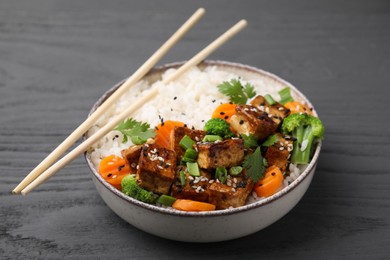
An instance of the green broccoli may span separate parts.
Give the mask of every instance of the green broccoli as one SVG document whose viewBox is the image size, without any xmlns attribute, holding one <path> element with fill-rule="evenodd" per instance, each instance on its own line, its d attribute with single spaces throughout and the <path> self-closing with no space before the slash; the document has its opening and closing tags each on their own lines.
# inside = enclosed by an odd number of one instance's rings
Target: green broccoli
<svg viewBox="0 0 390 260">
<path fill-rule="evenodd" d="M 215 135 L 219 136 L 223 138 L 229 138 L 234 136 L 233 132 L 230 130 L 230 126 L 225 120 L 218 118 L 214 118 L 207 121 L 204 127 L 204 129 L 208 135 Z"/>
<path fill-rule="evenodd" d="M 122 192 L 129 196 L 134 198 L 140 201 L 150 204 L 155 204 L 158 198 L 158 195 L 144 189 L 140 187 L 137 183 L 136 178 L 132 175 L 128 175 L 122 179 L 121 185 L 122 187 Z"/>
<path fill-rule="evenodd" d="M 310 156 L 312 145 L 316 139 L 322 139 L 324 135 L 324 128 L 323 124 L 320 119 L 314 116 L 306 114 L 296 114 L 292 114 L 287 117 L 283 120 L 282 126 L 282 130 L 284 134 L 289 134 L 297 140 L 294 141 L 293 150 L 291 158 L 291 163 L 301 164 L 305 164 L 309 163 Z"/>
</svg>

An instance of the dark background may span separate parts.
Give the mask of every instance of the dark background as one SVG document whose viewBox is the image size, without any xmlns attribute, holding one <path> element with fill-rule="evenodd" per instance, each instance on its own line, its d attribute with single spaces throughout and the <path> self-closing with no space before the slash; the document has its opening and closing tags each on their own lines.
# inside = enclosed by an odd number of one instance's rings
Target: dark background
<svg viewBox="0 0 390 260">
<path fill-rule="evenodd" d="M 30 258 L 111 259 L 258 259 L 262 258 L 317 259 L 388 259 L 390 252 L 390 176 L 388 164 L 390 157 L 390 130 L 388 101 L 390 92 L 390 1 L 313 1 L 309 0 L 243 1 L 87 1 L 28 1 L 0 0 L 0 259 Z M 249 27 L 209 57 L 252 65 L 275 73 L 298 87 L 314 104 L 326 126 L 326 135 L 316 174 L 308 191 L 298 205 L 278 222 L 256 234 L 232 241 L 208 244 L 181 243 L 158 238 L 138 230 L 120 219 L 105 205 L 94 188 L 89 171 L 83 158 L 79 158 L 26 197 L 9 195 L 17 183 L 81 123 L 94 103 L 107 89 L 132 73 L 200 6 L 207 8 L 206 17 L 159 63 L 186 60 L 243 17 L 249 21 Z"/>
</svg>

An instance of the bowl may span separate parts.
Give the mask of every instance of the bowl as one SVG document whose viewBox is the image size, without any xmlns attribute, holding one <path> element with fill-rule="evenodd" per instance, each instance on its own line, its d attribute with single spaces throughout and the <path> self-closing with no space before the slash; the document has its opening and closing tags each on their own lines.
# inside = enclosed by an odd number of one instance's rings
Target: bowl
<svg viewBox="0 0 390 260">
<path fill-rule="evenodd" d="M 300 200 L 310 185 L 314 174 L 321 148 L 321 141 L 316 146 L 312 160 L 303 172 L 293 182 L 283 189 L 269 197 L 241 207 L 207 212 L 180 212 L 144 203 L 127 196 L 109 184 L 102 178 L 93 164 L 89 153 L 84 154 L 92 174 L 92 178 L 98 192 L 109 208 L 124 220 L 139 229 L 154 235 L 173 240 L 189 242 L 213 242 L 229 240 L 239 238 L 259 231 L 270 225 L 288 213 Z M 309 101 L 298 89 L 288 82 L 273 74 L 260 69 L 245 65 L 223 61 L 205 61 L 198 65 L 201 69 L 211 65 L 236 74 L 245 80 L 260 79 L 275 86 L 283 87 L 288 86 L 294 94 L 311 107 L 313 107 Z M 168 69 L 178 67 L 183 63 L 172 63 L 151 70 L 145 77 L 149 82 L 153 82 L 161 78 L 161 74 Z M 92 108 L 91 113 L 120 86 L 124 82 L 120 82 L 101 97 Z M 317 115 L 314 107 L 313 114 Z"/>
</svg>

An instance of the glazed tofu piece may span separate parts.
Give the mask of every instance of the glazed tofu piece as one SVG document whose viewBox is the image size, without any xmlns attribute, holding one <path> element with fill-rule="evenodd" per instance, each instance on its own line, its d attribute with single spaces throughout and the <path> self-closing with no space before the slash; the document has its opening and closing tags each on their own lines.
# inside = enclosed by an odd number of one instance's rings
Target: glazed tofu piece
<svg viewBox="0 0 390 260">
<path fill-rule="evenodd" d="M 285 107 L 281 104 L 277 102 L 275 104 L 271 105 L 267 103 L 263 96 L 259 95 L 257 97 L 253 99 L 250 103 L 254 106 L 260 108 L 258 109 L 269 114 L 270 115 L 272 120 L 278 125 L 282 122 L 284 118 L 288 116 L 290 114 L 290 110 Z"/>
<path fill-rule="evenodd" d="M 239 165 L 242 163 L 244 156 L 244 145 L 242 139 L 225 139 L 227 140 L 216 142 L 198 143 L 197 146 L 198 153 L 198 157 L 197 161 L 200 168 L 211 170 L 221 166 L 226 167 L 226 168 Z"/>
<path fill-rule="evenodd" d="M 190 138 L 196 142 L 198 142 L 202 140 L 206 134 L 205 131 L 201 130 L 193 130 L 189 128 L 185 127 L 175 127 L 173 131 L 171 133 L 171 145 L 170 149 L 174 151 L 175 151 L 177 161 L 181 160 L 184 154 L 185 150 L 181 147 L 180 142 L 185 135 L 189 136 Z"/>
<path fill-rule="evenodd" d="M 211 179 L 211 174 L 205 170 L 200 170 L 200 177 L 194 177 L 189 174 L 186 170 L 186 166 L 179 166 L 177 168 L 175 180 L 172 186 L 171 191 L 171 196 L 175 197 L 178 199 L 187 199 L 204 202 L 207 202 L 209 197 L 208 186 Z M 181 184 L 180 175 L 180 171 L 184 171 L 185 175 L 185 184 L 183 187 Z"/>
<path fill-rule="evenodd" d="M 143 188 L 158 194 L 168 194 L 169 192 L 175 176 L 176 160 L 176 155 L 174 151 L 161 147 L 155 144 L 144 144 L 142 147 L 137 169 L 136 178 L 140 186 Z"/>
<path fill-rule="evenodd" d="M 138 164 L 141 152 L 142 146 L 140 145 L 135 145 L 133 146 L 132 146 L 127 149 L 122 150 L 121 153 L 122 157 L 126 159 L 127 160 L 129 164 L 131 169 L 135 171 Z"/>
<path fill-rule="evenodd" d="M 278 133 L 277 136 L 278 138 L 276 142 L 272 146 L 268 147 L 265 153 L 264 157 L 267 161 L 269 166 L 270 165 L 274 165 L 280 168 L 282 172 L 286 172 L 287 166 L 289 162 L 290 154 L 293 148 L 293 141 L 290 139 L 287 140 L 282 134 Z"/>
<path fill-rule="evenodd" d="M 230 124 L 233 129 L 239 134 L 243 134 L 247 135 L 251 134 L 257 139 L 261 141 L 266 139 L 270 135 L 276 132 L 278 125 L 273 121 L 268 113 L 263 111 L 256 107 L 251 105 L 236 105 L 236 113 L 231 117 Z"/>
<path fill-rule="evenodd" d="M 228 181 L 224 184 L 214 181 L 209 187 L 209 203 L 216 205 L 216 209 L 226 209 L 230 207 L 237 207 L 245 205 L 248 196 L 252 191 L 254 185 L 250 178 L 246 178 L 241 176 L 239 177 L 235 177 L 228 175 Z"/>
</svg>

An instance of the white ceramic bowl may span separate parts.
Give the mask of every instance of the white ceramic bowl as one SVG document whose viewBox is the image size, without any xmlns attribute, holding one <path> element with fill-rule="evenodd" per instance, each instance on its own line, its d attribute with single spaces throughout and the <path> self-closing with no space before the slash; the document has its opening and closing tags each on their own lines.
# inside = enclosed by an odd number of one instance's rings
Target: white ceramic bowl
<svg viewBox="0 0 390 260">
<path fill-rule="evenodd" d="M 140 202 L 120 192 L 105 181 L 99 174 L 93 164 L 88 153 L 85 156 L 92 173 L 92 178 L 98 192 L 107 205 L 120 217 L 132 225 L 148 233 L 168 239 L 191 242 L 213 242 L 233 239 L 241 237 L 257 232 L 275 222 L 291 210 L 300 200 L 308 188 L 313 177 L 321 148 L 321 141 L 317 146 L 311 162 L 298 178 L 285 188 L 268 198 L 238 208 L 206 212 L 180 212 Z M 277 76 L 259 69 L 245 65 L 221 61 L 206 61 L 198 66 L 215 66 L 241 76 L 245 80 L 260 78 L 273 85 L 282 87 L 289 86 L 294 93 L 311 107 L 313 107 L 307 98 L 292 85 Z M 151 82 L 158 80 L 162 72 L 169 68 L 178 67 L 181 63 L 166 65 L 153 70 L 145 77 Z M 108 96 L 120 86 L 122 82 L 112 88 L 99 99 L 91 111 L 95 110 Z M 314 108 L 312 112 L 316 115 Z"/>
</svg>

